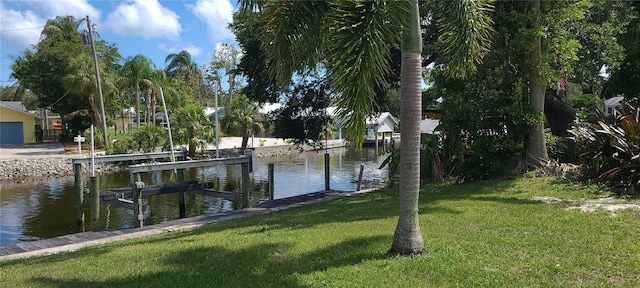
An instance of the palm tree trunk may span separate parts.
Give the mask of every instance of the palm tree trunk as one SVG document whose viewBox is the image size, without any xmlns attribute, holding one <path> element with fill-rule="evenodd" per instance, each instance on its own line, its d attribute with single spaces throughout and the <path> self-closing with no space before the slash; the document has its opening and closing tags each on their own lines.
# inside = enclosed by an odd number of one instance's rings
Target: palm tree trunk
<svg viewBox="0 0 640 288">
<path fill-rule="evenodd" d="M 97 127 L 102 127 L 102 120 L 100 112 L 96 105 L 94 97 L 93 92 L 89 92 L 88 95 L 89 103 L 91 108 L 93 112 Z M 103 131 L 104 134 L 107 131 Z"/>
<path fill-rule="evenodd" d="M 192 141 L 189 141 L 188 149 L 189 147 L 188 153 L 189 157 L 194 158 L 196 154 L 196 148 L 197 150 L 196 143 Z"/>
<path fill-rule="evenodd" d="M 137 126 L 139 129 L 140 125 L 140 91 L 139 82 L 140 81 L 136 80 L 136 116 Z"/>
<path fill-rule="evenodd" d="M 243 152 L 247 149 L 248 143 L 248 138 L 249 138 L 248 136 L 243 134 L 242 139 L 241 147 L 241 151 Z"/>
<path fill-rule="evenodd" d="M 533 49 L 530 55 L 530 62 L 532 63 L 529 82 L 529 100 L 532 107 L 536 112 L 540 112 L 544 116 L 545 95 L 545 91 L 539 64 L 542 52 L 541 37 L 537 36 L 533 41 Z M 539 121 L 530 126 L 527 141 L 527 150 L 526 154 L 528 163 L 537 166 L 542 166 L 549 160 L 547 153 L 543 122 Z M 535 12 L 540 12 L 541 0 L 534 0 L 531 4 L 531 9 Z M 533 25 L 535 30 L 537 25 Z"/>
<path fill-rule="evenodd" d="M 407 28 L 402 35 L 401 86 L 401 140 L 399 171 L 400 175 L 399 186 L 399 219 L 395 232 L 391 249 L 392 252 L 404 255 L 422 253 L 424 249 L 424 241 L 420 230 L 418 218 L 418 208 L 420 173 L 420 133 L 419 126 L 421 118 L 421 89 L 422 75 L 421 58 L 422 42 L 419 22 L 418 1 L 414 0 L 411 3 L 411 11 L 408 15 L 409 19 Z"/>
</svg>

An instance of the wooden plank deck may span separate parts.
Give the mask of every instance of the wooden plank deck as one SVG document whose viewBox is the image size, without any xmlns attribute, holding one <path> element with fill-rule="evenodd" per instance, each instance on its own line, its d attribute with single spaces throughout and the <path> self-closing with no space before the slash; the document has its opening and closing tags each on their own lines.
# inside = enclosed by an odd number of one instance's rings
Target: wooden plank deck
<svg viewBox="0 0 640 288">
<path fill-rule="evenodd" d="M 201 226 L 206 224 L 264 214 L 299 206 L 371 191 L 367 190 L 356 192 L 349 192 L 329 190 L 265 202 L 249 208 L 227 212 L 210 214 L 189 218 L 185 218 L 168 221 L 155 225 L 128 229 L 78 233 L 30 242 L 25 242 L 9 246 L 0 247 L 0 261 L 32 257 L 74 251 L 84 247 L 135 238 L 139 238 L 167 232 L 178 231 Z"/>
</svg>

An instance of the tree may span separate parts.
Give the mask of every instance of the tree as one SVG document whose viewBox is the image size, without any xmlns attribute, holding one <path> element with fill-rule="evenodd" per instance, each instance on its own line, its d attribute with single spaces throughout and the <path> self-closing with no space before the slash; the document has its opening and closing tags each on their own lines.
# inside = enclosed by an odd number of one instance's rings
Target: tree
<svg viewBox="0 0 640 288">
<path fill-rule="evenodd" d="M 208 64 L 208 69 L 214 74 L 213 76 L 218 82 L 216 87 L 221 87 L 219 71 L 222 70 L 227 77 L 228 81 L 229 89 L 225 98 L 224 106 L 227 106 L 230 102 L 234 95 L 236 83 L 238 76 L 237 66 L 240 59 L 240 52 L 233 47 L 225 43 L 221 43 L 219 47 L 217 47 L 212 56 L 211 60 Z"/>
<path fill-rule="evenodd" d="M 101 124 L 107 119 L 102 119 L 100 111 L 96 105 L 95 96 L 97 89 L 97 82 L 94 67 L 93 68 L 94 62 L 91 56 L 85 53 L 78 55 L 70 61 L 69 66 L 71 73 L 68 74 L 63 78 L 65 87 L 70 91 L 78 94 L 85 95 L 88 99 L 97 127 L 105 127 Z M 106 74 L 102 74 L 101 80 L 106 91 L 111 88 L 116 88 L 109 80 Z M 105 143 L 105 147 L 109 145 L 109 143 Z M 102 133 L 109 133 L 103 130 Z"/>
<path fill-rule="evenodd" d="M 312 145 L 317 144 L 321 139 L 323 127 L 328 121 L 326 109 L 330 103 L 328 86 L 320 78 L 309 82 L 305 79 L 293 87 L 284 106 L 274 111 L 270 114 L 275 126 L 275 136 L 285 139 L 293 139 L 298 146 L 305 143 Z"/>
<path fill-rule="evenodd" d="M 183 77 L 184 81 L 188 83 L 194 83 L 199 85 L 201 82 L 200 68 L 198 66 L 192 59 L 191 55 L 187 50 L 183 50 L 178 53 L 173 53 L 168 55 L 165 60 L 166 65 L 165 70 L 167 76 L 176 78 Z"/>
<path fill-rule="evenodd" d="M 634 1 L 630 2 L 634 9 L 629 9 L 634 15 L 625 32 L 620 38 L 619 43 L 625 48 L 625 55 L 621 65 L 618 69 L 614 69 L 610 79 L 605 85 L 604 93 L 606 97 L 610 97 L 622 94 L 627 99 L 640 98 L 640 72 L 640 1 Z"/>
<path fill-rule="evenodd" d="M 179 109 L 170 119 L 174 138 L 174 139 L 177 144 L 188 144 L 189 149 L 188 154 L 191 158 L 195 157 L 196 151 L 199 148 L 204 151 L 208 148 L 208 143 L 215 142 L 214 125 L 204 114 L 204 109 L 202 106 L 195 104 L 189 104 Z"/>
<path fill-rule="evenodd" d="M 578 58 L 571 82 L 579 84 L 583 94 L 600 95 L 605 81 L 601 73 L 604 69 L 609 72 L 617 71 L 624 62 L 625 49 L 619 39 L 623 38 L 628 26 L 634 17 L 633 1 L 617 1 L 591 0 L 584 19 L 570 24 L 567 30 L 583 45 L 578 52 Z"/>
<path fill-rule="evenodd" d="M 147 89 L 156 88 L 149 79 L 151 76 L 153 69 L 155 68 L 153 62 L 145 56 L 141 54 L 138 54 L 132 57 L 128 57 L 121 69 L 121 74 L 123 79 L 118 85 L 121 94 L 126 92 L 127 88 L 133 86 L 136 97 L 136 122 L 138 127 L 140 127 L 140 93 L 141 91 L 140 86 L 141 82 Z M 148 116 L 149 111 L 147 111 Z"/>
<path fill-rule="evenodd" d="M 358 146 L 362 145 L 365 128 L 365 120 L 374 110 L 374 87 L 383 83 L 385 74 L 388 70 L 388 44 L 401 43 L 402 58 L 401 73 L 401 121 L 400 192 L 399 219 L 391 249 L 393 253 L 406 254 L 421 253 L 424 245 L 418 222 L 419 170 L 419 124 L 421 116 L 422 46 L 418 1 L 388 2 L 384 1 L 239 1 L 245 8 L 259 8 L 266 21 L 261 31 L 270 71 L 280 83 L 288 83 L 293 73 L 308 67 L 313 69 L 322 59 L 327 62 L 326 76 L 338 96 L 336 100 L 340 115 L 348 120 L 347 131 L 353 138 Z M 486 16 L 491 7 L 484 1 L 443 1 L 438 12 L 442 30 L 441 40 L 446 44 L 445 54 L 451 55 L 448 61 L 451 75 L 464 75 L 473 68 L 476 59 L 487 51 L 491 20 Z"/>
<path fill-rule="evenodd" d="M 36 95 L 31 91 L 25 89 L 19 85 L 15 85 L 9 86 L 0 86 L 0 101 L 14 101 L 21 102 L 30 110 L 38 108 L 38 99 Z"/>
<path fill-rule="evenodd" d="M 243 151 L 247 149 L 248 138 L 256 133 L 259 133 L 263 131 L 263 126 L 260 121 L 259 107 L 256 103 L 252 102 L 244 95 L 241 94 L 231 100 L 230 104 L 226 109 L 226 114 L 222 121 L 223 129 L 229 133 L 235 134 L 239 134 L 242 138 L 241 150 Z"/>
<path fill-rule="evenodd" d="M 234 34 L 239 46 L 242 50 L 242 55 L 237 66 L 237 71 L 246 78 L 246 86 L 242 88 L 239 92 L 246 95 L 250 99 L 262 103 L 269 102 L 274 103 L 279 102 L 279 98 L 281 90 L 274 78 L 269 72 L 268 64 L 266 60 L 266 53 L 262 45 L 262 40 L 258 32 L 265 23 L 261 19 L 259 12 L 247 9 L 239 9 L 233 16 L 233 22 L 229 24 L 229 28 Z"/>
<path fill-rule="evenodd" d="M 83 60 L 86 55 L 90 55 L 90 48 L 84 46 L 78 28 L 82 21 L 77 21 L 71 15 L 48 20 L 42 32 L 40 41 L 30 49 L 25 50 L 22 56 L 17 57 L 11 66 L 13 71 L 12 77 L 18 80 L 23 88 L 31 91 L 37 95 L 40 107 L 49 107 L 55 112 L 60 113 L 64 122 L 69 121 L 71 115 L 89 115 L 83 110 L 95 108 L 95 103 L 91 103 L 91 95 L 86 94 L 89 90 L 82 89 L 82 86 L 89 87 L 81 84 L 83 76 L 92 77 L 84 72 L 77 69 L 84 67 Z M 106 80 L 110 75 L 120 57 L 117 48 L 99 39 L 96 43 L 96 48 L 99 59 L 99 67 Z M 83 116 L 71 120 L 78 122 L 68 127 L 74 127 L 79 130 L 87 129 L 91 122 L 85 123 Z M 93 112 L 93 118 L 94 122 L 100 123 L 101 117 Z M 72 133 L 79 133 L 83 131 L 76 131 Z"/>
</svg>

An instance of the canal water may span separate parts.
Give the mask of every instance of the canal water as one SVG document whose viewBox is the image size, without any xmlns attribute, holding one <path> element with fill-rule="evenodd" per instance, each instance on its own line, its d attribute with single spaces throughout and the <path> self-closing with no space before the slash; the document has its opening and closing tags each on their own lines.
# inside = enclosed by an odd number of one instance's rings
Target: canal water
<svg viewBox="0 0 640 288">
<path fill-rule="evenodd" d="M 268 200 L 268 164 L 275 164 L 274 183 L 276 199 L 289 197 L 324 190 L 324 151 L 266 158 L 259 158 L 257 167 L 251 176 L 251 186 L 249 195 L 241 195 L 241 171 L 239 165 L 200 168 L 187 170 L 185 174 L 185 180 L 197 180 L 201 182 L 209 182 L 219 186 L 221 190 L 234 192 L 232 196 L 225 199 L 217 197 L 187 194 L 186 211 L 188 217 L 240 209 Z M 76 203 L 73 177 L 66 177 L 37 183 L 15 184 L 0 184 L 0 246 L 11 245 L 26 241 L 32 241 L 80 232 L 89 230 L 89 215 L 88 195 L 85 195 L 85 227 L 78 227 L 76 223 Z M 377 169 L 386 156 L 378 156 L 373 148 L 365 148 L 358 151 L 351 148 L 329 149 L 331 178 L 330 189 L 355 192 L 361 163 L 364 167 L 362 189 L 385 185 L 388 178 L 387 168 Z M 145 226 L 179 218 L 178 194 L 166 194 L 145 197 Z M 135 222 L 133 211 L 129 209 L 101 203 L 100 212 L 99 229 L 103 230 L 129 228 L 133 226 Z M 99 176 L 100 190 L 129 186 L 129 172 L 122 172 Z M 159 184 L 174 182 L 177 176 L 171 171 L 148 173 L 141 180 L 148 184 Z"/>
</svg>

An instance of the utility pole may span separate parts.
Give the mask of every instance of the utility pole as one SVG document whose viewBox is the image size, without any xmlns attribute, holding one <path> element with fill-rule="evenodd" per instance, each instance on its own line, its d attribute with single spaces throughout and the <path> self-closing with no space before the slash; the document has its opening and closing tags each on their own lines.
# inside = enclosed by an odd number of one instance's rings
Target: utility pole
<svg viewBox="0 0 640 288">
<path fill-rule="evenodd" d="M 93 33 L 92 26 L 88 14 L 86 18 L 87 21 L 89 41 L 91 46 L 94 62 L 95 70 L 97 85 L 99 100 L 101 116 L 102 127 L 104 140 L 105 144 L 105 147 L 109 147 L 108 136 L 108 131 L 106 125 L 106 120 L 105 116 L 103 96 L 102 91 L 100 74 L 99 69 L 97 56 L 94 42 L 93 37 Z"/>
</svg>

